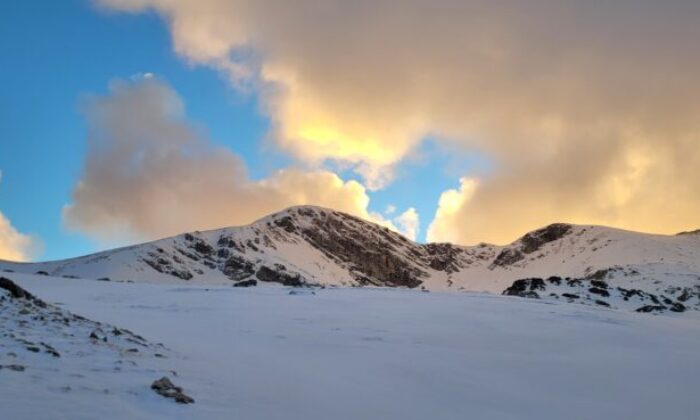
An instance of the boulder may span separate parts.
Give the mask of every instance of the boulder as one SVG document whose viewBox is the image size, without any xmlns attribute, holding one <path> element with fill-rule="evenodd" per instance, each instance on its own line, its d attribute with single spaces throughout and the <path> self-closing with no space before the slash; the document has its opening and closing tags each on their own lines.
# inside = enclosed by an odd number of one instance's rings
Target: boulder
<svg viewBox="0 0 700 420">
<path fill-rule="evenodd" d="M 155 392 L 164 397 L 174 399 L 177 403 L 186 404 L 194 403 L 195 402 L 193 398 L 183 393 L 182 388 L 173 384 L 168 377 L 163 377 L 157 380 L 152 383 L 151 387 Z"/>
</svg>

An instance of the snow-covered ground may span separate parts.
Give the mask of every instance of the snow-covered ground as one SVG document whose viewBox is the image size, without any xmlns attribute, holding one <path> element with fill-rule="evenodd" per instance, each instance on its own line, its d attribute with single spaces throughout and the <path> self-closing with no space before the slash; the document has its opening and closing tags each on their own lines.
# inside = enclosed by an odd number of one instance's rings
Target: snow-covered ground
<svg viewBox="0 0 700 420">
<path fill-rule="evenodd" d="M 93 349 L 89 341 L 81 352 L 76 340 L 60 340 L 48 333 L 42 340 L 62 353 L 60 358 L 13 348 L 16 357 L 8 356 L 6 333 L 1 338 L 0 365 L 23 362 L 25 371 L 0 370 L 0 418 L 15 419 L 125 419 L 402 419 L 698 419 L 700 401 L 697 397 L 700 374 L 700 323 L 696 313 L 658 316 L 539 300 L 466 293 L 424 293 L 416 290 L 327 288 L 314 290 L 273 287 L 243 289 L 225 286 L 125 283 L 14 274 L 5 275 L 48 303 L 57 303 L 64 310 L 133 331 L 153 343 L 164 343 L 164 358 L 142 352 L 138 356 Z M 149 384 L 166 374 L 197 402 L 181 406 L 152 392 Z M 4 319 L 3 334 L 11 328 L 19 335 L 23 328 Z"/>
</svg>

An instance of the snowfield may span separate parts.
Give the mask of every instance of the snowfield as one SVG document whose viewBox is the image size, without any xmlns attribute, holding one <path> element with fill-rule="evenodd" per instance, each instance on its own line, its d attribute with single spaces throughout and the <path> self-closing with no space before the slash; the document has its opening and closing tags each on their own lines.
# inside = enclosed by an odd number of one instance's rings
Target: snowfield
<svg viewBox="0 0 700 420">
<path fill-rule="evenodd" d="M 35 318 L 9 318 L 8 295 L 1 304 L 0 365 L 23 364 L 25 371 L 0 368 L 0 417 L 4 419 L 312 419 L 697 419 L 700 411 L 700 324 L 697 311 L 659 316 L 552 301 L 471 293 L 427 293 L 416 290 L 368 288 L 295 289 L 279 286 L 244 288 L 186 283 L 180 284 L 126 283 L 2 273 L 50 305 L 142 336 L 149 342 L 139 353 L 128 352 L 129 345 L 88 339 L 90 327 L 82 322 L 43 331 Z M 151 391 L 150 384 L 165 375 L 197 401 L 184 406 Z M 28 351 L 8 336 L 30 337 L 39 330 L 42 341 L 56 349 L 62 357 Z"/>
</svg>

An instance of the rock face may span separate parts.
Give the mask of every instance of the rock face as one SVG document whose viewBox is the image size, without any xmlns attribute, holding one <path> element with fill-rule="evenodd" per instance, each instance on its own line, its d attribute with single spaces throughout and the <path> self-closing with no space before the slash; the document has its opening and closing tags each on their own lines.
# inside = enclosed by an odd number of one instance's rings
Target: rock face
<svg viewBox="0 0 700 420">
<path fill-rule="evenodd" d="M 538 278 L 532 278 L 526 279 L 516 280 L 510 287 L 503 291 L 502 295 L 513 296 L 525 297 L 534 298 L 540 298 L 537 292 L 538 290 L 542 291 L 546 289 L 545 283 L 542 279 Z"/>
<path fill-rule="evenodd" d="M 567 224 L 553 224 L 544 228 L 529 233 L 523 236 L 514 246 L 503 249 L 493 262 L 492 267 L 506 267 L 524 259 L 526 254 L 531 254 L 541 249 L 543 245 L 556 241 L 562 238 L 572 230 L 572 226 Z"/>
</svg>

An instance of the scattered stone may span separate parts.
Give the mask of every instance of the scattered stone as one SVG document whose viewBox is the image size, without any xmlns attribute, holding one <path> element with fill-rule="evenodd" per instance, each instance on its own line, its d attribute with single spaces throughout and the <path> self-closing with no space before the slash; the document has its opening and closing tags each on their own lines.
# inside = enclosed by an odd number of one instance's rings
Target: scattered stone
<svg viewBox="0 0 700 420">
<path fill-rule="evenodd" d="M 257 280 L 253 279 L 249 279 L 251 280 L 240 281 L 238 282 L 233 284 L 233 287 L 252 287 L 257 285 Z"/>
<path fill-rule="evenodd" d="M 173 384 L 168 377 L 162 377 L 161 379 L 157 380 L 152 383 L 151 387 L 155 392 L 164 397 L 174 399 L 177 403 L 186 404 L 194 403 L 195 402 L 193 398 L 187 395 L 182 392 L 182 388 Z"/>
<path fill-rule="evenodd" d="M 605 297 L 609 297 L 610 295 L 610 293 L 606 290 L 601 288 L 595 287 L 591 287 L 588 291 L 593 294 L 596 294 Z"/>
<path fill-rule="evenodd" d="M 552 276 L 547 279 L 548 282 L 553 284 L 556 285 L 561 285 L 562 280 L 561 277 L 556 276 Z"/>
<path fill-rule="evenodd" d="M 636 309 L 636 312 L 645 313 L 658 312 L 662 312 L 667 309 L 665 306 L 661 305 L 646 305 Z"/>
<path fill-rule="evenodd" d="M 670 310 L 673 312 L 684 312 L 686 309 L 685 305 L 679 302 L 675 302 L 670 305 Z"/>
<path fill-rule="evenodd" d="M 289 295 L 314 295 L 316 294 L 315 291 L 307 292 L 295 290 L 290 290 Z"/>
<path fill-rule="evenodd" d="M 23 372 L 25 370 L 25 366 L 16 364 L 11 364 L 7 365 L 0 365 L 0 370 L 2 369 L 6 369 L 19 372 Z"/>
<path fill-rule="evenodd" d="M 43 345 L 45 349 L 46 352 L 54 357 L 58 358 L 61 356 L 60 354 L 55 348 L 48 344 L 42 342 L 41 345 Z"/>
<path fill-rule="evenodd" d="M 608 285 L 605 281 L 601 280 L 591 280 L 590 282 L 593 287 L 604 289 L 608 289 Z"/>
<path fill-rule="evenodd" d="M 274 282 L 289 286 L 299 287 L 305 285 L 298 273 L 289 273 L 272 269 L 266 266 L 261 266 L 255 274 L 258 280 L 266 282 Z"/>
</svg>

